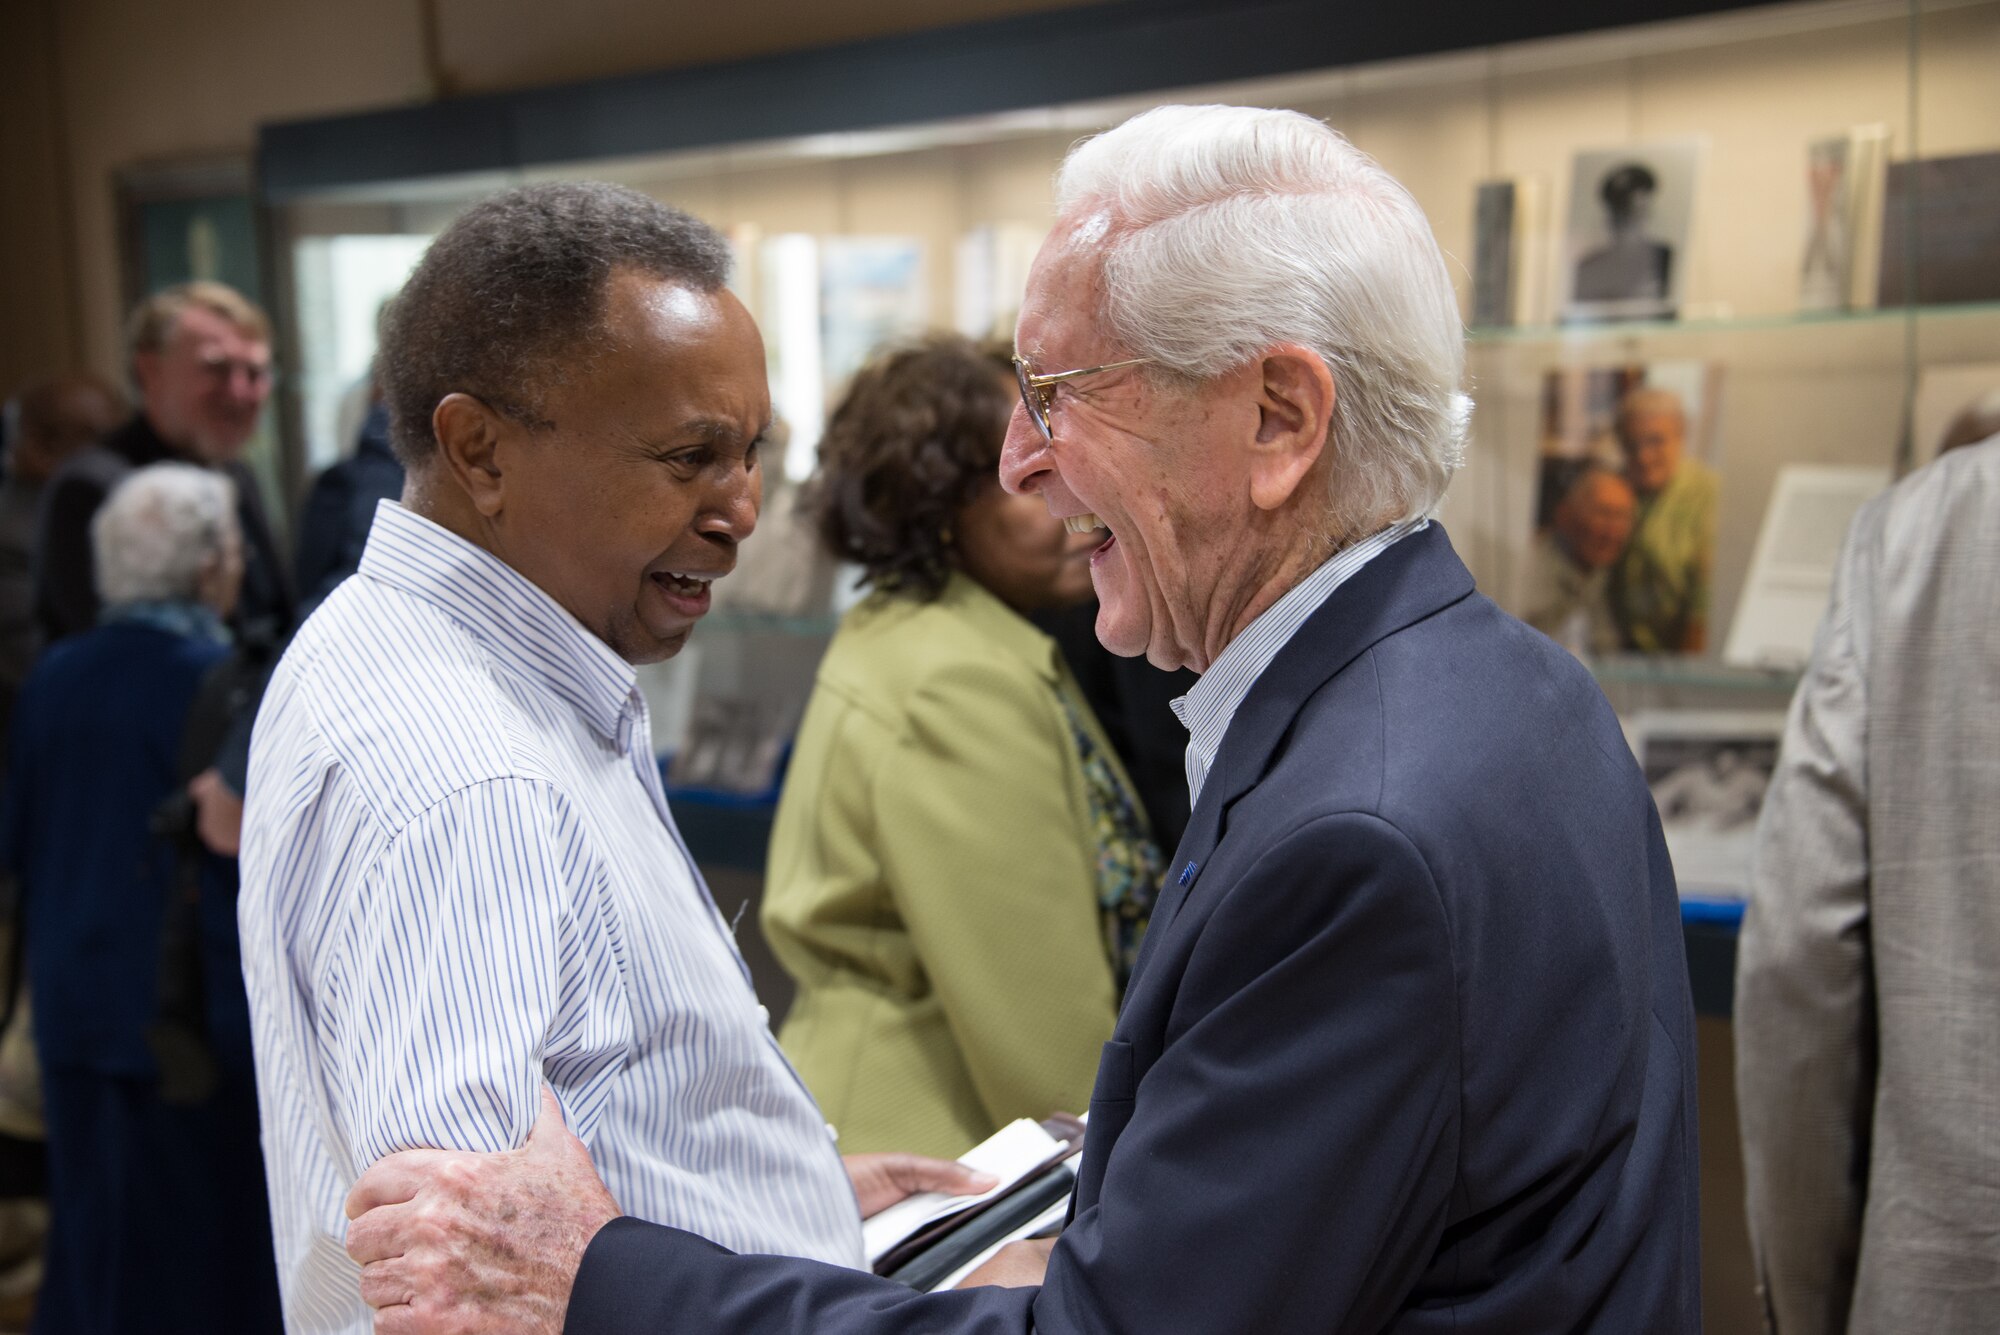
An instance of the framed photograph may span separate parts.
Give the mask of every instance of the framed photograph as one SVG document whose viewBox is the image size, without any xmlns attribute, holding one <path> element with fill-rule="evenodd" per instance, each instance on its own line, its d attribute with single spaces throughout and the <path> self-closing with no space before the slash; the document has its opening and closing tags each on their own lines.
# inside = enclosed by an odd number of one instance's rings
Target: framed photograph
<svg viewBox="0 0 2000 1335">
<path fill-rule="evenodd" d="M 1720 368 L 1703 362 L 1662 362 L 1551 370 L 1544 380 L 1540 460 L 1527 583 L 1520 615 L 1582 657 L 1626 653 L 1699 653 L 1705 649 L 1719 482 L 1715 466 L 1715 420 Z"/>
<path fill-rule="evenodd" d="M 1695 182 L 1700 156 L 1699 142 L 1684 141 L 1580 152 L 1574 157 L 1565 239 L 1563 318 L 1576 322 L 1675 318 L 1684 297 Z"/>
<path fill-rule="evenodd" d="M 1757 821 L 1775 766 L 1786 715 L 1776 711 L 1650 711 L 1633 716 L 1626 727 L 1660 817 L 1682 898 L 1743 899 L 1748 895 Z"/>
</svg>

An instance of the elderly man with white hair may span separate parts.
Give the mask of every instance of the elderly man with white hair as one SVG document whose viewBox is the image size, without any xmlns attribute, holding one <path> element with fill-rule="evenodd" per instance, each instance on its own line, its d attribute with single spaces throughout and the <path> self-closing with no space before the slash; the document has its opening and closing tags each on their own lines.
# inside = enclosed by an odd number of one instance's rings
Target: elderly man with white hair
<svg viewBox="0 0 2000 1335">
<path fill-rule="evenodd" d="M 186 463 L 160 463 L 128 475 L 91 520 L 96 585 L 103 605 L 97 626 L 50 647 L 25 682 L 15 717 L 0 828 L 0 854 L 20 883 L 34 1028 L 43 1072 L 52 1219 L 36 1329 L 90 1335 L 124 1332 L 267 1332 L 279 1328 L 276 1279 L 262 1178 L 248 1017 L 235 931 L 236 863 L 199 848 L 182 790 L 206 756 L 189 754 L 190 716 L 231 651 L 225 624 L 243 576 L 234 487 L 224 475 Z"/>
<path fill-rule="evenodd" d="M 1433 514 L 1459 461 L 1465 421 L 1461 328 L 1444 258 L 1409 193 L 1332 130 L 1292 112 L 1170 106 L 1143 115 L 1073 151 L 1057 179 L 1059 222 L 1034 264 L 1016 336 L 1021 396 L 1001 465 L 1002 482 L 1104 539 L 1093 557 L 1100 639 L 1112 650 L 1203 674 L 1181 706 L 1194 811 L 1098 1073 L 1070 1222 L 1055 1243 L 1019 1244 L 959 1292 L 924 1294 L 834 1266 L 730 1253 L 693 1235 L 620 1217 L 580 1148 L 552 1117 L 513 1155 L 406 1154 L 382 1161 L 355 1187 L 349 1243 L 382 1332 L 567 1330 L 572 1335 L 787 1332 L 1200 1332 L 1679 1332 L 1699 1329 L 1693 1024 L 1673 879 L 1653 806 L 1608 704 L 1576 661 L 1480 596 Z"/>
</svg>

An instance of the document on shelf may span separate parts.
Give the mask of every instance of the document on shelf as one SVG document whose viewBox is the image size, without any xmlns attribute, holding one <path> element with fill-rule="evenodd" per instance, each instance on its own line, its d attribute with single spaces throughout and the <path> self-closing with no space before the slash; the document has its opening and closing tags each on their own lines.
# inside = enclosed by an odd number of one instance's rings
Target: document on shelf
<svg viewBox="0 0 2000 1335">
<path fill-rule="evenodd" d="M 1762 523 L 1722 657 L 1726 663 L 1759 668 L 1797 669 L 1804 666 L 1811 652 L 1815 632 L 1826 606 L 1837 561 L 1855 511 L 1890 482 L 1889 469 L 1876 467 L 1793 465 L 1781 468 Z"/>
<path fill-rule="evenodd" d="M 997 1198 L 1068 1153 L 1069 1144 L 1051 1135 L 1041 1124 L 1026 1118 L 1014 1121 L 959 1158 L 959 1163 L 999 1178 L 999 1184 L 983 1194 L 952 1196 L 935 1192 L 919 1193 L 883 1210 L 863 1223 L 865 1249 L 871 1267 L 906 1239 L 929 1226 Z"/>
</svg>

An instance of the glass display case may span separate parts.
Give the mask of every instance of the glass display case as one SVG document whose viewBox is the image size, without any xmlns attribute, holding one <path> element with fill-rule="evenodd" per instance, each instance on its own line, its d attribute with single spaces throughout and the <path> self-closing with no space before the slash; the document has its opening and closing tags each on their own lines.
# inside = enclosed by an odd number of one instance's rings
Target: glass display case
<svg viewBox="0 0 2000 1335">
<path fill-rule="evenodd" d="M 1203 100 L 1293 107 L 1327 120 L 1380 160 L 1422 203 L 1455 270 L 1468 327 L 1469 458 L 1440 515 L 1483 588 L 1510 610 L 1530 616 L 1555 577 L 1571 602 L 1543 626 L 1587 658 L 1620 715 L 1654 725 L 1679 713 L 1741 715 L 1746 729 L 1770 723 L 1795 686 L 1844 522 L 1861 498 L 1934 454 L 1955 410 L 2000 376 L 2000 101 L 2000 3 L 1854 2 L 1779 6 L 1263 79 L 913 124 L 467 174 L 350 182 L 288 194 L 272 211 L 282 314 L 304 372 L 286 388 L 291 485 L 343 451 L 341 402 L 354 395 L 375 305 L 457 208 L 508 183 L 567 176 L 621 180 L 717 224 L 737 248 L 736 286 L 765 329 L 775 401 L 790 430 L 785 476 L 807 475 L 826 407 L 872 345 L 931 325 L 1006 336 L 1033 251 L 1049 222 L 1051 172 L 1073 141 L 1157 102 Z M 736 726 L 782 734 L 795 720 L 841 600 L 834 572 L 779 571 L 722 600 L 689 658 L 648 674 L 662 752 L 683 753 L 720 701 L 761 700 Z M 1682 473 L 1706 479 L 1687 535 L 1646 548 L 1649 491 L 1622 434 L 1621 415 L 1639 390 L 1680 408 Z M 1695 613 L 1669 626 L 1624 573 L 1640 550 L 1694 590 Z M 780 495 L 755 541 L 778 566 L 818 561 Z M 1609 498 L 1594 557 L 1563 526 L 1593 487 Z M 769 774 L 750 763 L 740 790 Z"/>
</svg>

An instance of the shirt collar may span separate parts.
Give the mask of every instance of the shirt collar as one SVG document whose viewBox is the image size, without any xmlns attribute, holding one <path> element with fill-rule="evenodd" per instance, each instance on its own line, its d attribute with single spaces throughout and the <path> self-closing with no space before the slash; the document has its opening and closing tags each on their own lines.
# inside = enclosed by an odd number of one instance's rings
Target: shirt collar
<svg viewBox="0 0 2000 1335">
<path fill-rule="evenodd" d="M 392 501 L 381 500 L 357 572 L 432 603 L 466 628 L 494 658 L 542 684 L 577 710 L 606 740 L 618 740 L 621 721 L 637 695 L 635 669 L 538 586 L 489 552 Z"/>
<path fill-rule="evenodd" d="M 1229 643 L 1187 694 L 1172 701 L 1170 706 L 1190 734 L 1185 763 L 1191 803 L 1198 802 L 1201 789 L 1237 709 L 1271 661 L 1311 615 L 1340 587 L 1366 564 L 1398 540 L 1425 527 L 1429 520 L 1422 518 L 1400 522 L 1334 554 L 1256 618 Z"/>
</svg>

